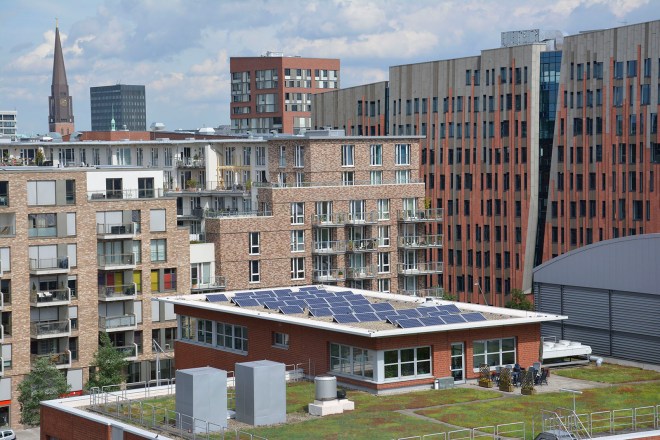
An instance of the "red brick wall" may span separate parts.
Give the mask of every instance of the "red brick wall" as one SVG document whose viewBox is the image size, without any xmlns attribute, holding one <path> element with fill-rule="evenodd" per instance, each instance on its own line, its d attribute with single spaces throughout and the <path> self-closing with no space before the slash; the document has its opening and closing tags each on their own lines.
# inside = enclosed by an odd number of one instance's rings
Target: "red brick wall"
<svg viewBox="0 0 660 440">
<path fill-rule="evenodd" d="M 516 336 L 517 340 L 517 361 L 525 368 L 538 360 L 540 333 L 540 324 L 535 324 L 422 334 L 385 338 L 369 338 L 255 318 L 243 317 L 206 310 L 195 309 L 183 306 L 175 306 L 175 312 L 180 315 L 194 316 L 205 319 L 246 326 L 248 330 L 248 354 L 244 355 L 219 350 L 192 343 L 175 342 L 175 352 L 177 367 L 181 369 L 205 366 L 210 366 L 230 371 L 234 370 L 234 363 L 266 359 L 287 364 L 312 362 L 311 373 L 317 375 L 326 373 L 329 367 L 329 343 L 333 342 L 373 350 L 380 350 L 431 345 L 433 353 L 433 377 L 445 377 L 450 375 L 450 343 L 455 342 L 464 342 L 466 375 L 468 379 L 478 378 L 478 372 L 473 372 L 472 357 L 472 344 L 474 340 L 492 339 Z M 429 378 L 399 383 L 373 384 L 342 378 L 342 382 L 363 386 L 379 390 L 432 383 L 434 378 Z M 289 334 L 289 348 L 285 349 L 272 346 L 272 332 L 280 332 Z"/>
<path fill-rule="evenodd" d="M 80 417 L 52 408 L 41 406 L 41 415 L 40 438 L 45 440 L 51 437 L 70 440 L 111 440 L 111 429 L 108 425 Z"/>
</svg>

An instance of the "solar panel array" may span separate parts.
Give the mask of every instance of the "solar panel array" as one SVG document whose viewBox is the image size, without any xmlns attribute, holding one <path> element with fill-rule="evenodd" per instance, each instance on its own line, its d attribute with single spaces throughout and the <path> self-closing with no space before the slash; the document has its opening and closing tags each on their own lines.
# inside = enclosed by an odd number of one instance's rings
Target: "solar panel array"
<svg viewBox="0 0 660 440">
<path fill-rule="evenodd" d="M 371 303 L 364 295 L 349 290 L 343 291 L 329 291 L 317 286 L 305 286 L 296 291 L 288 289 L 237 292 L 231 299 L 223 294 L 210 294 L 205 297 L 208 302 L 230 301 L 240 307 L 255 307 L 260 306 L 286 315 L 307 313 L 312 317 L 331 317 L 333 321 L 342 324 L 347 324 L 363 322 L 386 322 L 402 328 L 412 328 L 482 321 L 487 319 L 482 313 L 478 312 L 463 313 L 455 304 L 443 305 L 423 305 L 418 307 L 405 309 L 396 309 L 388 302 Z"/>
</svg>

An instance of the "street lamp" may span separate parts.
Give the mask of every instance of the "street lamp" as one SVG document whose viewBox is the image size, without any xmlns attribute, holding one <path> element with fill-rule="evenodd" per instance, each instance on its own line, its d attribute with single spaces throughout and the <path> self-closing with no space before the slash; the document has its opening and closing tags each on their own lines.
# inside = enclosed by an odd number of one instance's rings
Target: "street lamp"
<svg viewBox="0 0 660 440">
<path fill-rule="evenodd" d="M 477 282 L 473 284 L 478 287 L 484 301 L 485 305 L 488 305 L 488 303 L 479 282 Z"/>
</svg>

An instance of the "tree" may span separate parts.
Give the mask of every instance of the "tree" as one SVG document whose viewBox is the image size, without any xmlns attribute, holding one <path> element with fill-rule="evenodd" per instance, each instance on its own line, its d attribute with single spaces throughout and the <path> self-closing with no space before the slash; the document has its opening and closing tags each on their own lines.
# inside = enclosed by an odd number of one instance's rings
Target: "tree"
<svg viewBox="0 0 660 440">
<path fill-rule="evenodd" d="M 90 378 L 87 383 L 86 388 L 88 390 L 94 387 L 102 387 L 110 385 L 117 385 L 124 382 L 125 377 L 123 371 L 127 364 L 122 353 L 113 346 L 107 333 L 101 332 L 99 338 L 100 342 L 99 347 L 94 356 L 93 364 L 96 368 L 94 373 L 90 374 Z"/>
<path fill-rule="evenodd" d="M 48 357 L 39 357 L 35 363 L 32 370 L 18 386 L 19 395 L 18 398 L 21 410 L 21 418 L 20 423 L 30 426 L 38 426 L 40 423 L 40 402 L 42 401 L 55 399 L 67 393 L 70 389 L 65 376 L 53 365 Z"/>
<path fill-rule="evenodd" d="M 511 294 L 511 298 L 505 305 L 505 307 L 510 308 L 524 310 L 533 310 L 533 304 L 529 301 L 524 293 L 519 289 L 512 289 Z"/>
</svg>

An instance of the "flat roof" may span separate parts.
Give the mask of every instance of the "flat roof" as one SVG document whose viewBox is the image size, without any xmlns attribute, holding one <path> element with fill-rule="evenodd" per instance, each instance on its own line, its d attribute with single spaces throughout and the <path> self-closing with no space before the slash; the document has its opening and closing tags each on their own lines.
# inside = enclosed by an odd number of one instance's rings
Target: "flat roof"
<svg viewBox="0 0 660 440">
<path fill-rule="evenodd" d="M 483 328 L 529 324 L 567 319 L 567 316 L 449 301 L 435 298 L 425 298 L 324 285 L 310 285 L 293 287 L 198 294 L 155 298 L 159 301 L 210 311 L 297 325 L 366 337 L 376 338 Z"/>
</svg>

